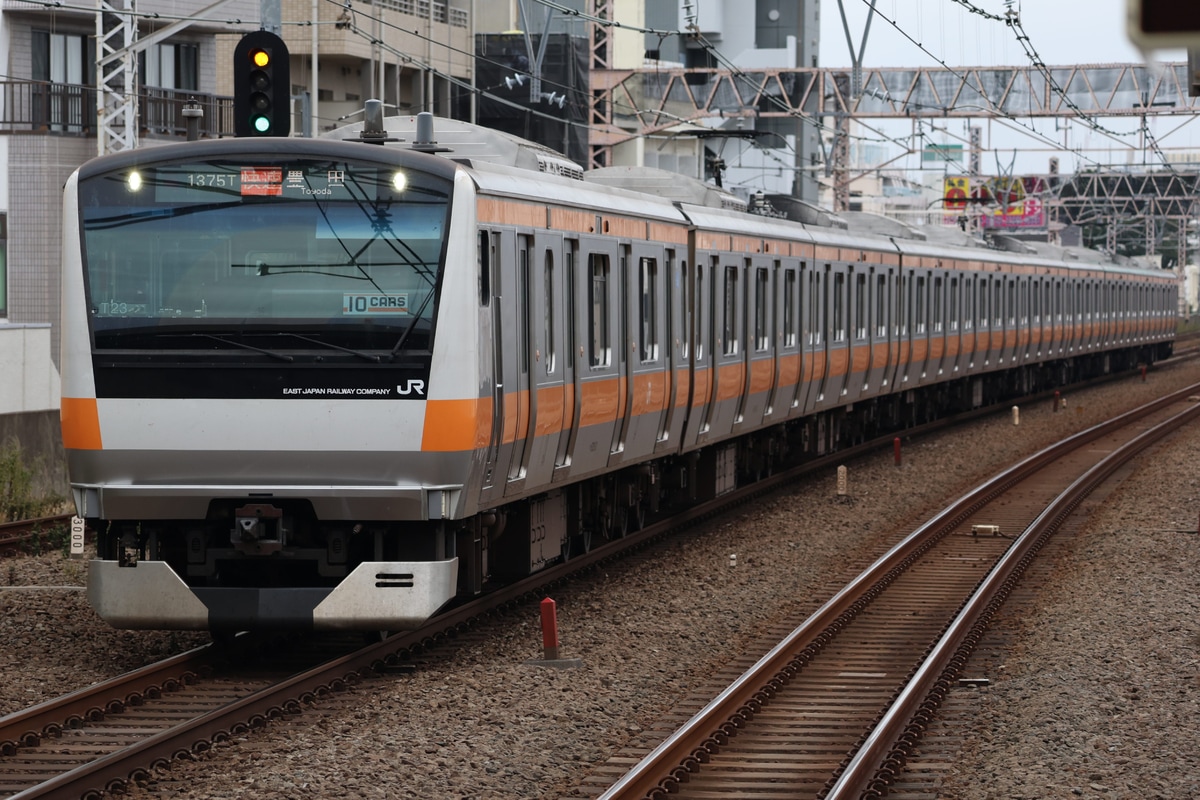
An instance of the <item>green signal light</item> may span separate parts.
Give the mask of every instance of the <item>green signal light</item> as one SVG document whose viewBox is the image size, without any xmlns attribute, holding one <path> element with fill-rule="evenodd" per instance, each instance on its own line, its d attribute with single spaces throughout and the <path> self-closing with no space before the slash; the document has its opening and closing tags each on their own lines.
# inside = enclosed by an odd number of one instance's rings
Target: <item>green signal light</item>
<svg viewBox="0 0 1200 800">
<path fill-rule="evenodd" d="M 264 116 L 256 116 L 252 118 L 252 125 L 255 131 L 259 133 L 264 133 L 268 132 L 271 126 L 270 120 Z"/>
</svg>

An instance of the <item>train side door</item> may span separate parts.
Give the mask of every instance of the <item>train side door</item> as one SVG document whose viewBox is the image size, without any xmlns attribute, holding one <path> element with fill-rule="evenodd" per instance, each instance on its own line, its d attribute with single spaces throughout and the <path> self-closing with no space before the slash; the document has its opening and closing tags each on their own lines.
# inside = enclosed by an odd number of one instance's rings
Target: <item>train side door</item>
<svg viewBox="0 0 1200 800">
<path fill-rule="evenodd" d="M 676 450 L 679 446 L 680 438 L 687 415 L 686 411 L 690 396 L 691 386 L 689 361 L 691 357 L 692 313 L 688 300 L 690 288 L 691 272 L 686 258 L 677 259 L 675 250 L 667 250 L 665 264 L 668 274 L 665 284 L 667 295 L 663 302 L 668 312 L 669 327 L 664 344 L 667 350 L 668 386 L 667 407 L 655 446 L 656 450 Z"/>
<path fill-rule="evenodd" d="M 798 406 L 798 394 L 801 388 L 801 366 L 802 362 L 800 332 L 801 303 L 800 290 L 800 271 L 798 262 L 785 261 L 775 269 L 775 302 L 777 325 L 775 333 L 776 345 L 776 371 L 774 385 L 767 411 L 774 420 L 783 420 L 794 414 Z"/>
<path fill-rule="evenodd" d="M 707 432 L 709 410 L 713 397 L 713 351 L 714 337 L 712 319 L 714 274 L 718 274 L 712 265 L 698 256 L 694 262 L 694 279 L 690 285 L 688 301 L 692 331 L 690 335 L 692 387 L 689 409 L 683 436 L 683 445 L 689 447 L 698 444 Z"/>
<path fill-rule="evenodd" d="M 530 352 L 527 359 L 529 372 L 528 433 L 523 466 L 527 490 L 548 485 L 551 479 L 567 414 L 564 382 L 563 285 L 563 236 L 558 232 L 540 231 L 534 235 L 529 256 L 526 292 L 529 323 Z"/>
<path fill-rule="evenodd" d="M 518 233 L 516 240 L 515 268 L 502 274 L 505 311 L 510 316 L 503 333 L 505 344 L 505 364 L 506 404 L 505 415 L 506 441 L 512 429 L 512 449 L 507 464 L 505 496 L 518 495 L 524 490 L 529 450 L 533 433 L 531 425 L 531 376 L 535 336 L 531 311 L 534 304 L 531 289 L 531 259 L 534 246 L 532 236 Z"/>
<path fill-rule="evenodd" d="M 622 248 L 622 260 L 625 265 L 625 279 L 622 284 L 624 315 L 622 340 L 629 343 L 624 347 L 623 390 L 623 411 L 618 427 L 619 435 L 612 448 L 615 457 L 610 464 L 638 459 L 651 453 L 661 433 L 668 393 L 668 383 L 665 307 L 665 276 L 664 249 L 655 245 L 635 243 Z"/>
<path fill-rule="evenodd" d="M 610 239 L 580 239 L 580 256 L 576 259 L 574 288 L 576 313 L 574 317 L 575 375 L 578 413 L 575 443 L 570 445 L 571 474 L 589 473 L 607 466 L 612 445 L 618 434 L 617 426 L 621 394 L 617 337 L 619 330 L 620 273 L 617 247 Z"/>
</svg>

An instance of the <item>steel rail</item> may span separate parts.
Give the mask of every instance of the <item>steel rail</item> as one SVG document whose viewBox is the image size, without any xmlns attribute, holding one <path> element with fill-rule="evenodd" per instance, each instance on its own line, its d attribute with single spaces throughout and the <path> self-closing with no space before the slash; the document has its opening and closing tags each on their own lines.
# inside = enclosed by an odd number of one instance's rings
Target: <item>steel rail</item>
<svg viewBox="0 0 1200 800">
<path fill-rule="evenodd" d="M 839 777 L 825 799 L 880 798 L 894 782 L 914 746 L 992 618 L 1042 544 L 1052 535 L 1080 502 L 1123 464 L 1200 414 L 1199 403 L 1150 428 L 1116 449 L 1074 481 L 1022 532 L 981 583 Z"/>
<path fill-rule="evenodd" d="M 1062 453 L 1082 446 L 1141 417 L 1178 402 L 1200 391 L 1200 384 L 1195 384 L 1075 434 L 1022 460 L 964 495 L 894 546 L 851 581 L 806 620 L 606 790 L 598 800 L 616 800 L 664 796 L 727 741 L 829 642 L 899 574 L 944 534 L 984 504 Z"/>
</svg>

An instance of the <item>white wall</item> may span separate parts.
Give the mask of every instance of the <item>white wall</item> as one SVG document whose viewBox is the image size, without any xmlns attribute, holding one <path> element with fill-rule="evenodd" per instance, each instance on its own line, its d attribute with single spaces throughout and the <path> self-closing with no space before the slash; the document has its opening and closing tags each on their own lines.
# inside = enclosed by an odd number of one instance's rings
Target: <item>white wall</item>
<svg viewBox="0 0 1200 800">
<path fill-rule="evenodd" d="M 51 355 L 51 328 L 49 324 L 16 324 L 0 323 L 0 414 L 56 410 L 60 405 L 60 378 Z"/>
</svg>

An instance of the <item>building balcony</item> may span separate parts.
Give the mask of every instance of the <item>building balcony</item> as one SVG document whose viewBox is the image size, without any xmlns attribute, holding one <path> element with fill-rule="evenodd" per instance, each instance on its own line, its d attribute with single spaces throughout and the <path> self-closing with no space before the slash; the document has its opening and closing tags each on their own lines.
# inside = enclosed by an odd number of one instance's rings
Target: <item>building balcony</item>
<svg viewBox="0 0 1200 800">
<path fill-rule="evenodd" d="M 0 134 L 52 134 L 90 137 L 97 135 L 97 89 L 91 86 L 35 81 L 8 80 L 0 82 Z M 181 111 L 192 99 L 204 110 L 199 125 L 200 138 L 213 138 L 233 135 L 233 98 L 192 91 L 145 87 L 138 93 L 137 124 L 140 137 L 186 138 L 188 121 Z"/>
</svg>

